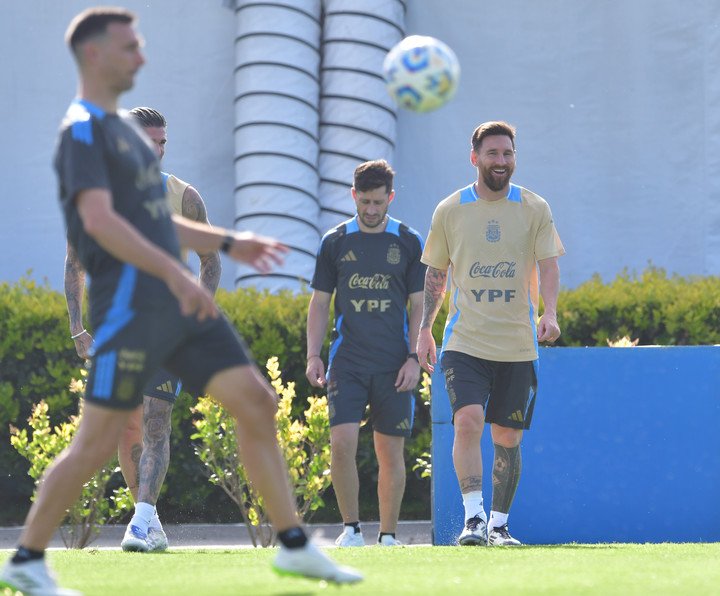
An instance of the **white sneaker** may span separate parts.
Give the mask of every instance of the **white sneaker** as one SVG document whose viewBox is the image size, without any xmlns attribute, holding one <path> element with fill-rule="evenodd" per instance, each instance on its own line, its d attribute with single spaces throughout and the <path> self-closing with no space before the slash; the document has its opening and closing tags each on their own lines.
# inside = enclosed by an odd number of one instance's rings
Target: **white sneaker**
<svg viewBox="0 0 720 596">
<path fill-rule="evenodd" d="M 295 576 L 320 579 L 336 583 L 355 583 L 362 580 L 363 576 L 352 568 L 341 566 L 330 559 L 311 542 L 307 542 L 304 547 L 291 549 L 282 546 L 272 565 L 273 569 L 280 575 Z"/>
<path fill-rule="evenodd" d="M 80 592 L 58 587 L 54 576 L 47 566 L 44 559 L 40 559 L 17 564 L 7 561 L 0 573 L 0 588 L 5 593 L 5 589 L 10 589 L 13 593 L 20 592 L 25 596 L 81 596 Z"/>
<path fill-rule="evenodd" d="M 510 535 L 508 529 L 508 524 L 501 525 L 503 526 L 494 527 L 489 533 L 487 542 L 488 546 L 522 546 L 521 542 Z"/>
<path fill-rule="evenodd" d="M 476 515 L 466 521 L 465 525 L 458 539 L 458 544 L 464 546 L 487 545 L 487 521 L 478 515 Z"/>
<path fill-rule="evenodd" d="M 157 528 L 149 527 L 146 541 L 149 547 L 148 552 L 164 552 L 169 546 L 166 534 L 162 528 Z"/>
<path fill-rule="evenodd" d="M 341 547 L 361 547 L 365 546 L 364 538 L 361 532 L 355 532 L 353 527 L 349 526 L 345 526 L 343 532 L 338 537 L 335 542 L 336 546 Z"/>
<path fill-rule="evenodd" d="M 385 534 L 379 539 L 378 544 L 380 546 L 388 547 L 397 546 L 403 546 L 403 543 L 391 535 Z"/>
<path fill-rule="evenodd" d="M 121 547 L 123 551 L 130 552 L 147 552 L 151 549 L 148 543 L 148 535 L 139 528 L 131 523 L 127 527 L 123 538 L 121 542 Z"/>
</svg>

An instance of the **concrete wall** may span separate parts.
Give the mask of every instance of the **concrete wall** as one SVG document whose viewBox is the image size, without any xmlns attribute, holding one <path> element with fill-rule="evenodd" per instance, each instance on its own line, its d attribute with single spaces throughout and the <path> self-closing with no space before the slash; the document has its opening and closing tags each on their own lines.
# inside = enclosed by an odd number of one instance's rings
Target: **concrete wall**
<svg viewBox="0 0 720 596">
<path fill-rule="evenodd" d="M 399 114 L 395 167 L 398 173 L 393 213 L 426 235 L 433 208 L 441 198 L 474 179 L 468 159 L 470 131 L 483 120 L 502 118 L 518 125 L 518 164 L 515 180 L 548 199 L 568 253 L 561 261 L 563 283 L 573 287 L 597 271 L 609 279 L 624 267 L 641 270 L 650 262 L 681 274 L 716 274 L 720 267 L 720 62 L 709 58 L 720 51 L 720 4 L 711 0 L 688 0 L 682 3 L 652 0 L 565 0 L 485 2 L 478 0 L 409 0 L 406 32 L 435 35 L 456 49 L 463 69 L 460 91 L 451 104 L 430 115 Z M 74 92 L 75 70 L 61 39 L 68 21 L 80 9 L 94 3 L 77 0 L 2 0 L 0 7 L 0 129 L 0 178 L 4 183 L 0 224 L 0 280 L 14 281 L 32 267 L 34 277 L 62 287 L 63 232 L 50 163 L 57 124 Z M 170 140 L 165 168 L 195 184 L 206 199 L 212 221 L 225 227 L 233 223 L 233 102 L 234 18 L 220 0 L 128 0 L 124 3 L 140 15 L 148 63 L 123 105 L 150 104 L 168 115 Z M 226 264 L 223 285 L 231 288 L 234 266 Z"/>
<path fill-rule="evenodd" d="M 47 279 L 53 287 L 61 290 L 65 249 L 63 221 L 57 198 L 56 181 L 51 165 L 58 125 L 76 90 L 76 75 L 73 61 L 63 41 L 64 31 L 75 13 L 98 2 L 75 0 L 2 0 L 0 7 L 0 123 L 0 177 L 4 186 L 1 201 L 3 208 L 0 220 L 0 281 L 15 281 L 31 268 L 33 279 Z M 120 3 L 138 14 L 140 31 L 146 39 L 146 64 L 136 80 L 136 87 L 122 99 L 122 106 L 150 105 L 162 111 L 168 120 L 168 146 L 163 168 L 196 186 L 206 202 L 211 223 L 232 227 L 234 218 L 233 115 L 234 15 L 219 1 L 127 0 Z M 236 268 L 229 262 L 225 263 L 222 284 L 231 288 Z"/>
<path fill-rule="evenodd" d="M 720 347 L 649 347 L 645 348 L 541 348 L 538 394 L 531 429 L 524 434 L 522 447 L 523 471 L 509 520 L 512 535 L 529 544 L 620 542 L 712 542 L 720 540 L 720 467 L 717 460 L 720 453 L 720 400 L 716 380 L 720 374 Z M 433 377 L 432 400 L 433 527 L 435 544 L 453 544 L 461 530 L 464 518 L 461 496 L 451 457 L 453 436 L 452 417 L 442 374 L 437 371 Z M 484 501 L 488 514 L 491 506 L 493 447 L 487 426 L 483 437 Z"/>
<path fill-rule="evenodd" d="M 463 69 L 460 90 L 452 103 L 429 115 L 400 114 L 395 164 L 398 174 L 393 212 L 426 235 L 433 204 L 473 180 L 474 172 L 469 162 L 469 138 L 474 127 L 485 120 L 504 119 L 518 126 L 516 183 L 536 191 L 549 202 L 568 254 L 560 260 L 563 284 L 573 287 L 598 271 L 606 280 L 625 267 L 642 271 L 650 261 L 675 273 L 706 275 L 720 273 L 720 62 L 714 58 L 720 50 L 720 3 L 709 0 L 690 0 L 680 3 L 663 0 L 561 0 L 488 2 L 480 0 L 411 0 L 406 21 L 408 34 L 419 33 L 440 37 L 455 49 Z"/>
</svg>

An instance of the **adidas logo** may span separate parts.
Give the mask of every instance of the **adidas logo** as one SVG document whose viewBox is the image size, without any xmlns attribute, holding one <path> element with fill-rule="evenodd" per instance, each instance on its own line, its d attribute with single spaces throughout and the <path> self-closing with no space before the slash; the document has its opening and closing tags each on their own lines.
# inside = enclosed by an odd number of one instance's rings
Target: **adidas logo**
<svg viewBox="0 0 720 596">
<path fill-rule="evenodd" d="M 173 386 L 172 388 L 172 383 L 168 381 L 156 387 L 156 390 L 163 391 L 169 393 L 174 393 Z"/>
<path fill-rule="evenodd" d="M 396 426 L 396 429 L 401 430 L 410 430 L 411 428 L 409 420 L 407 418 L 402 421 Z"/>
<path fill-rule="evenodd" d="M 515 421 L 519 422 L 523 422 L 523 415 L 521 411 L 517 410 L 511 414 L 508 418 Z"/>
<path fill-rule="evenodd" d="M 357 258 L 352 250 L 350 250 L 339 260 L 342 262 L 356 262 Z"/>
</svg>

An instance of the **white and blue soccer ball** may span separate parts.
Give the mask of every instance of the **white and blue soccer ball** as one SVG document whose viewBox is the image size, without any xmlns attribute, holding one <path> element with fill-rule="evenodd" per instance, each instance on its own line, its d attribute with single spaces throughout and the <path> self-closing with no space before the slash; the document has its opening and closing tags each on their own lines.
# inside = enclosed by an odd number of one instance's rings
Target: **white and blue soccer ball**
<svg viewBox="0 0 720 596">
<path fill-rule="evenodd" d="M 454 52 L 444 43 L 432 37 L 427 36 L 413 35 L 402 40 L 388 52 L 383 64 L 383 72 L 389 94 L 399 106 L 417 112 L 426 112 L 437 109 L 453 97 L 458 85 L 460 74 L 460 65 Z"/>
</svg>

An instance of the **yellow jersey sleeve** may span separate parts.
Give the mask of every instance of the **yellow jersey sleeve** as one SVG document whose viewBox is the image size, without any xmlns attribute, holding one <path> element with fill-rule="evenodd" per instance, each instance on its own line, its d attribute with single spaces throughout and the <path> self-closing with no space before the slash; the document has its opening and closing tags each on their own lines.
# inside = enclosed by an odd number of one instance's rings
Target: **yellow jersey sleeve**
<svg viewBox="0 0 720 596">
<path fill-rule="evenodd" d="M 536 261 L 559 256 L 565 254 L 565 250 L 554 224 L 550 208 L 546 203 L 542 203 L 543 211 L 536 237 L 534 251 Z"/>
<path fill-rule="evenodd" d="M 183 215 L 182 210 L 182 201 L 185 191 L 190 184 L 171 174 L 167 177 L 167 196 L 174 213 L 178 215 Z"/>
<path fill-rule="evenodd" d="M 439 270 L 447 270 L 451 262 L 451 259 L 446 228 L 446 217 L 449 201 L 453 198 L 452 195 L 438 205 L 433 214 L 432 220 L 421 259 L 422 263 Z"/>
</svg>

